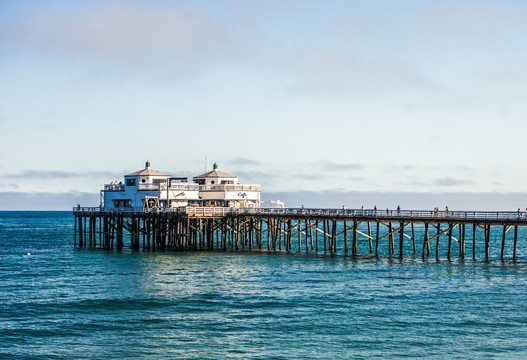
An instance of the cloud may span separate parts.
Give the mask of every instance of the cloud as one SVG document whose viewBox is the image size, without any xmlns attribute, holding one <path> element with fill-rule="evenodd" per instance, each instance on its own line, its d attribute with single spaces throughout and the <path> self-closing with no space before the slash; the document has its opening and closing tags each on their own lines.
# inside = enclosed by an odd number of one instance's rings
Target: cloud
<svg viewBox="0 0 527 360">
<path fill-rule="evenodd" d="M 326 179 L 328 177 L 323 174 L 315 172 L 311 172 L 311 173 L 306 172 L 304 173 L 294 173 L 289 176 L 292 180 L 296 182 L 301 180 L 304 181 L 314 181 Z"/>
<path fill-rule="evenodd" d="M 262 193 L 262 201 L 273 200 L 279 200 L 284 201 L 286 207 L 298 207 L 303 206 L 313 208 L 341 208 L 344 204 L 347 208 L 374 207 L 395 209 L 399 204 L 403 209 L 430 210 L 438 206 L 442 208 L 447 205 L 450 210 L 509 211 L 513 211 L 527 203 L 527 193 L 467 192 L 422 193 L 416 192 L 373 192 L 341 191 L 335 190 L 333 191 L 302 191 L 280 192 L 268 192 Z"/>
<path fill-rule="evenodd" d="M 480 39 L 482 35 L 491 36 L 505 32 L 509 32 L 511 28 L 523 28 L 524 24 L 524 19 L 521 12 L 517 12 L 505 2 L 502 3 L 463 1 L 457 2 L 439 2 L 427 8 L 416 18 L 416 26 L 418 26 L 420 33 L 428 36 L 432 34 L 436 34 L 443 37 L 464 38 L 468 36 L 475 36 Z"/>
<path fill-rule="evenodd" d="M 99 194 L 96 192 L 91 193 L 81 192 L 67 192 L 63 193 L 45 192 L 25 193 L 27 192 L 0 192 L 0 210 L 71 210 L 76 204 L 80 204 L 84 206 L 99 206 Z"/>
<path fill-rule="evenodd" d="M 19 173 L 7 175 L 5 177 L 16 179 L 26 179 L 30 180 L 39 179 L 43 180 L 56 179 L 64 179 L 81 177 L 90 178 L 99 178 L 97 177 L 113 178 L 117 176 L 119 177 L 122 176 L 113 172 L 101 171 L 73 172 L 70 172 L 58 170 L 25 170 Z"/>
<path fill-rule="evenodd" d="M 435 179 L 433 183 L 440 186 L 452 187 L 471 184 L 472 182 L 468 180 L 459 179 L 447 177 L 446 177 Z"/>
<path fill-rule="evenodd" d="M 403 62 L 394 62 L 386 59 L 378 60 L 364 60 L 358 57 L 327 51 L 318 51 L 316 52 L 298 52 L 289 56 L 285 63 L 286 71 L 289 75 L 290 82 L 286 87 L 288 92 L 292 94 L 320 94 L 354 96 L 368 96 L 407 93 L 444 93 L 445 89 L 422 72 L 417 66 Z"/>
<path fill-rule="evenodd" d="M 235 174 L 239 178 L 241 183 L 247 183 L 249 182 L 257 184 L 268 184 L 274 181 L 276 181 L 277 177 L 282 176 L 277 173 L 266 172 L 262 171 L 247 171 L 241 170 L 243 171 L 236 171 Z"/>
<path fill-rule="evenodd" d="M 117 64 L 121 67 L 142 65 L 154 68 L 158 66 L 167 66 L 174 71 L 179 70 L 182 74 L 202 62 L 218 62 L 226 58 L 230 59 L 245 52 L 239 51 L 240 45 L 232 37 L 229 28 L 199 8 L 160 2 L 104 1 L 106 2 L 88 2 L 84 5 L 74 6 L 68 11 L 44 2 L 43 6 L 34 6 L 28 11 L 0 24 L 0 43 L 4 44 L 4 54 L 13 54 L 19 51 L 35 54 L 47 54 L 55 57 L 97 61 L 103 64 Z"/>
<path fill-rule="evenodd" d="M 318 166 L 319 166 L 325 171 L 338 171 L 355 170 L 359 170 L 364 168 L 364 166 L 360 164 L 356 163 L 337 163 L 327 160 L 322 160 L 314 164 Z"/>
<path fill-rule="evenodd" d="M 227 160 L 224 162 L 226 163 L 233 166 L 246 166 L 257 165 L 261 165 L 261 163 L 255 160 L 250 159 L 246 158 L 238 157 L 239 158 L 235 158 Z"/>
</svg>

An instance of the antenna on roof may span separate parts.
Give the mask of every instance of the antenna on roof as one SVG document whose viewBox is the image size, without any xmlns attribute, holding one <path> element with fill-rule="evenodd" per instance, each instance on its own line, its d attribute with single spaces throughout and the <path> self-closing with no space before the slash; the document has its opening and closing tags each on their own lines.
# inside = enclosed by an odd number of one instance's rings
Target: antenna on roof
<svg viewBox="0 0 527 360">
<path fill-rule="evenodd" d="M 205 172 L 209 171 L 208 170 L 207 158 L 205 156 Z"/>
</svg>

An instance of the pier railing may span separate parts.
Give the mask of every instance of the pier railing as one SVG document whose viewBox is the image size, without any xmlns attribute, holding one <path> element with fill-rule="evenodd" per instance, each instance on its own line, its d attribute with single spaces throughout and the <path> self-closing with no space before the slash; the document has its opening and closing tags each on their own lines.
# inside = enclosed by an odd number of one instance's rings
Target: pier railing
<svg viewBox="0 0 527 360">
<path fill-rule="evenodd" d="M 296 216 L 334 217 L 351 218 L 370 218 L 374 219 L 379 218 L 399 218 L 404 219 L 413 218 L 417 219 L 460 220 L 465 220 L 498 221 L 502 220 L 507 221 L 511 220 L 515 221 L 522 220 L 527 221 L 527 212 L 495 211 L 490 212 L 486 211 L 445 211 L 423 210 L 391 210 L 355 209 L 317 209 L 295 208 L 240 208 L 214 207 L 192 207 L 169 208 L 156 208 L 144 209 L 140 207 L 124 207 L 116 208 L 94 207 L 74 207 L 72 211 L 77 212 L 97 213 L 102 212 L 129 213 L 180 213 L 192 216 L 217 216 L 240 215 L 273 215 Z"/>
<path fill-rule="evenodd" d="M 266 215 L 279 214 L 295 216 L 316 216 L 339 217 L 357 217 L 380 218 L 409 218 L 432 219 L 448 219 L 485 220 L 527 220 L 527 212 L 494 211 L 490 212 L 484 211 L 445 211 L 423 210 L 391 210 L 355 209 L 315 209 L 293 208 L 256 208 L 246 209 L 238 209 L 239 213 L 248 214 L 259 214 Z"/>
</svg>

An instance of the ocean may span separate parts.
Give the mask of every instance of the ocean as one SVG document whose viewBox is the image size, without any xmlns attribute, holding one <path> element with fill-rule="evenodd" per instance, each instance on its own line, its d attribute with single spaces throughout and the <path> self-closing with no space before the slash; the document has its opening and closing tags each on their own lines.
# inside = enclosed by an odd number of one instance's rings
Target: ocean
<svg viewBox="0 0 527 360">
<path fill-rule="evenodd" d="M 71 212 L 0 212 L 0 358 L 17 359 L 350 359 L 390 358 L 471 359 L 527 359 L 527 229 L 520 229 L 518 244 L 519 261 L 499 261 L 500 234 L 495 233 L 491 240 L 493 251 L 489 262 L 429 257 L 426 261 L 410 253 L 399 259 L 398 255 L 358 256 L 273 252 L 258 250 L 239 252 L 198 252 L 178 253 L 140 252 L 79 248 L 73 246 L 73 217 Z M 367 253 L 367 241 L 361 244 L 361 253 Z M 510 260 L 510 244 L 506 256 Z"/>
</svg>

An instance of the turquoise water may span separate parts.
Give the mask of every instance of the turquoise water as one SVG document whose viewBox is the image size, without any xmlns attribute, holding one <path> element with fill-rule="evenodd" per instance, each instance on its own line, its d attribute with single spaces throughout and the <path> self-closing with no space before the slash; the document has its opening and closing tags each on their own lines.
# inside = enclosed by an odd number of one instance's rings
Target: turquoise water
<svg viewBox="0 0 527 360">
<path fill-rule="evenodd" d="M 402 261 L 397 256 L 363 257 L 355 259 L 350 256 L 322 254 L 275 254 L 262 251 L 239 252 L 156 253 L 73 248 L 73 216 L 67 212 L 0 212 L 0 358 L 90 358 L 272 359 L 399 358 L 527 358 L 527 266 L 524 255 L 527 244 L 525 232 L 521 231 L 518 245 L 520 262 L 501 262 L 496 258 L 501 238 L 498 233 L 493 236 L 493 260 L 489 262 L 429 259 L 424 263 L 418 256 L 406 255 Z M 368 248 L 365 240 L 361 248 Z"/>
</svg>

